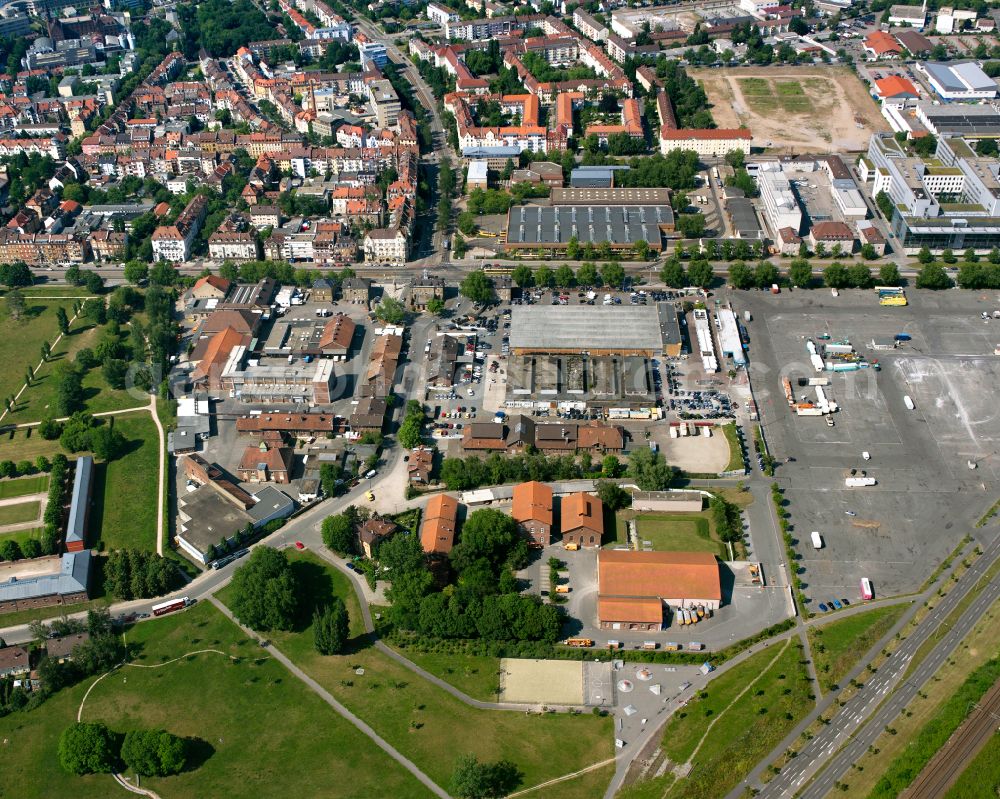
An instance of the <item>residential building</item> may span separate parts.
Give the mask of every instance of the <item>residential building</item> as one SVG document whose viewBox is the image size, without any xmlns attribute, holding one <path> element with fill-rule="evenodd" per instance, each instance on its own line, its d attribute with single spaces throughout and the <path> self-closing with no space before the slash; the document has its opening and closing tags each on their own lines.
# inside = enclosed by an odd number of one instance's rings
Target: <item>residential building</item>
<svg viewBox="0 0 1000 799">
<path fill-rule="evenodd" d="M 430 555 L 445 556 L 449 554 L 453 548 L 456 534 L 459 503 L 454 498 L 444 494 L 435 494 L 428 502 L 424 510 L 423 519 L 420 532 L 420 539 L 424 551 Z"/>
<path fill-rule="evenodd" d="M 241 481 L 254 483 L 263 482 L 273 482 L 281 484 L 290 483 L 293 460 L 293 451 L 290 447 L 270 445 L 265 440 L 261 440 L 258 444 L 249 446 L 245 450 L 237 469 L 237 473 Z"/>
<path fill-rule="evenodd" d="M 527 537 L 532 545 L 540 548 L 550 545 L 553 525 L 553 493 L 550 487 L 538 481 L 517 484 L 513 489 L 512 516 L 517 525 L 519 532 Z"/>
<path fill-rule="evenodd" d="M 360 548 L 365 557 L 374 558 L 379 544 L 396 533 L 399 529 L 398 525 L 389 520 L 373 517 L 363 522 L 358 529 L 357 535 Z"/>
<path fill-rule="evenodd" d="M 354 277 L 345 279 L 341 285 L 341 292 L 343 301 L 354 304 L 362 304 L 367 306 L 372 298 L 371 285 L 371 279 Z"/>
<path fill-rule="evenodd" d="M 157 227 L 152 236 L 153 260 L 163 260 L 180 263 L 189 260 L 192 246 L 207 213 L 207 199 L 202 195 L 196 195 L 183 210 L 173 225 Z"/>
<path fill-rule="evenodd" d="M 600 548 L 604 532 L 603 503 L 597 496 L 584 492 L 579 492 L 563 497 L 561 504 L 561 534 L 564 545 L 574 543 L 581 547 Z"/>
</svg>

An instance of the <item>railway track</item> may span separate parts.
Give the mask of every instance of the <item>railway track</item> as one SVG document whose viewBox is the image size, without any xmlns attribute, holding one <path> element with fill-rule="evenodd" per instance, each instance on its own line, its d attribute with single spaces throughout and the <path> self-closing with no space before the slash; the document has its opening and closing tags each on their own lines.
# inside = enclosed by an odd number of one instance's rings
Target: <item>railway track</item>
<svg viewBox="0 0 1000 799">
<path fill-rule="evenodd" d="M 951 736 L 947 742 L 926 765 L 917 778 L 901 795 L 901 799 L 941 799 L 973 759 L 996 732 L 1000 723 L 1000 680 L 993 685 L 970 715 Z"/>
</svg>

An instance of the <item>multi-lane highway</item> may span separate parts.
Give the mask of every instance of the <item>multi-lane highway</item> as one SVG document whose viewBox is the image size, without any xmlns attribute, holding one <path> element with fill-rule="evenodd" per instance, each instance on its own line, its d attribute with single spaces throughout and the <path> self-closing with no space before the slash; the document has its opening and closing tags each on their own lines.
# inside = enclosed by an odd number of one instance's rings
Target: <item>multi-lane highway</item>
<svg viewBox="0 0 1000 799">
<path fill-rule="evenodd" d="M 1000 557 L 1000 540 L 993 543 L 909 635 L 892 655 L 863 686 L 798 753 L 796 757 L 767 786 L 759 786 L 762 797 L 790 797 L 798 794 L 804 799 L 823 799 L 881 733 L 912 700 L 974 626 L 985 610 L 1000 597 L 1000 575 L 988 583 L 968 608 L 952 625 L 943 629 L 946 618 L 969 592 L 982 584 L 985 573 Z M 901 679 L 916 651 L 935 635 L 933 648 L 905 680 Z"/>
</svg>

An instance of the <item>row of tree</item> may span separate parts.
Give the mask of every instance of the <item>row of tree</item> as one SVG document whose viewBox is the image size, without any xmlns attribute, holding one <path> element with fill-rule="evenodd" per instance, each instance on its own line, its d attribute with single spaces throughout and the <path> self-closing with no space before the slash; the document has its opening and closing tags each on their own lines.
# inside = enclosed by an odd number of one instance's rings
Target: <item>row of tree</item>
<svg viewBox="0 0 1000 799">
<path fill-rule="evenodd" d="M 152 552 L 128 548 L 111 552 L 104 564 L 105 589 L 117 598 L 125 601 L 164 595 L 178 587 L 182 581 L 180 570 L 174 561 Z"/>
</svg>

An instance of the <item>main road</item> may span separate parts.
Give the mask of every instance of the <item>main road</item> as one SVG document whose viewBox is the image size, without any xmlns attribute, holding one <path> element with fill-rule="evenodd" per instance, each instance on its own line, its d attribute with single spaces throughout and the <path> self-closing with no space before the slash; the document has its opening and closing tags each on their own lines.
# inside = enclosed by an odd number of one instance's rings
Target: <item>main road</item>
<svg viewBox="0 0 1000 799">
<path fill-rule="evenodd" d="M 747 787 L 758 788 L 762 797 L 791 797 L 800 792 L 801 799 L 823 799 L 875 741 L 882 732 L 917 695 L 922 686 L 930 679 L 973 628 L 983 614 L 1000 596 L 1000 574 L 989 582 L 968 608 L 951 626 L 944 624 L 947 617 L 974 588 L 981 585 L 988 570 L 1000 557 L 1000 538 L 983 552 L 945 597 L 936 602 L 933 609 L 913 630 L 887 661 L 864 683 L 862 688 L 838 710 L 785 768 L 765 786 L 743 783 L 728 796 L 740 796 Z M 904 680 L 908 665 L 921 646 L 936 634 L 940 635 L 930 651 Z M 766 760 L 769 764 L 781 752 L 772 752 Z"/>
</svg>

